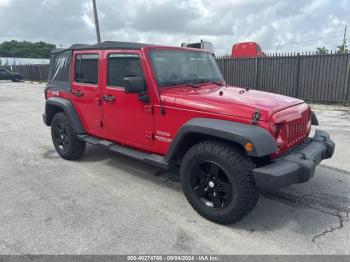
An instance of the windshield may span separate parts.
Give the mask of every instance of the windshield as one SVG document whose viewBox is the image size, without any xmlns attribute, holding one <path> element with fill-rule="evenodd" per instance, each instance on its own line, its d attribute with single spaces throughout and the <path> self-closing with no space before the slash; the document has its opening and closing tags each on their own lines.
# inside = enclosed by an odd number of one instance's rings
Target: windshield
<svg viewBox="0 0 350 262">
<path fill-rule="evenodd" d="M 176 50 L 152 50 L 150 56 L 155 74 L 155 76 L 159 86 L 168 86 L 180 84 L 208 82 L 212 81 L 217 82 L 224 83 L 221 73 L 211 53 L 202 52 L 177 50 Z"/>
</svg>

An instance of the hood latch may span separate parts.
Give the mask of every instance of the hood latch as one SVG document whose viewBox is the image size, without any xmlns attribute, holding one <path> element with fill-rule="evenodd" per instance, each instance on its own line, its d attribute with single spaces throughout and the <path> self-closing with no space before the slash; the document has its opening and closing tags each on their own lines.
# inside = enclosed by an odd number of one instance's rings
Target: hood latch
<svg viewBox="0 0 350 262">
<path fill-rule="evenodd" d="M 252 115 L 252 124 L 255 125 L 257 124 L 260 119 L 261 115 L 260 111 L 255 111 Z"/>
</svg>

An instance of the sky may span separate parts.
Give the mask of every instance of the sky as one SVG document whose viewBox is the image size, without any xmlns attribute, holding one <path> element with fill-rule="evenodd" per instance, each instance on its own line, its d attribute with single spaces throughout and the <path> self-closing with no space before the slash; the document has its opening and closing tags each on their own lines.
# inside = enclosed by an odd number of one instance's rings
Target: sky
<svg viewBox="0 0 350 262">
<path fill-rule="evenodd" d="M 216 55 L 229 54 L 231 48 L 234 43 L 246 41 L 254 41 L 259 43 L 265 52 L 292 52 L 313 51 L 318 47 L 325 47 L 333 50 L 342 43 L 345 25 L 350 26 L 350 0 L 201 0 L 96 0 L 98 8 L 102 41 L 107 40 L 140 42 L 178 46 L 183 42 L 196 42 L 202 39 L 213 42 Z M 96 37 L 93 19 L 92 0 L 0 0 L 0 42 L 14 39 L 21 40 L 50 42 L 60 47 L 66 47 L 73 43 L 96 43 Z M 350 27 L 347 35 L 350 36 Z"/>
</svg>

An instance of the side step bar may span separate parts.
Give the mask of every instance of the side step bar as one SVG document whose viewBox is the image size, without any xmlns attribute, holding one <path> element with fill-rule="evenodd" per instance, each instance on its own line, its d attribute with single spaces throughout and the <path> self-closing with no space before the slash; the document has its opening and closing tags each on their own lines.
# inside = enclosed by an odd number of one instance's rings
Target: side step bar
<svg viewBox="0 0 350 262">
<path fill-rule="evenodd" d="M 99 145 L 107 148 L 113 151 L 124 155 L 144 162 L 152 164 L 164 169 L 167 169 L 169 165 L 167 161 L 165 161 L 163 156 L 148 153 L 129 148 L 115 143 L 110 141 L 87 135 L 78 135 L 78 138 L 81 140 L 94 145 Z"/>
</svg>

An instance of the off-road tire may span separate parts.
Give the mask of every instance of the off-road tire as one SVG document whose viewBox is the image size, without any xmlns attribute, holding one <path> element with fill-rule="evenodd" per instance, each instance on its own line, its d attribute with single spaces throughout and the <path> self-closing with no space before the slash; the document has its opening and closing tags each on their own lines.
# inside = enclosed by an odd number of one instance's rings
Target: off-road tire
<svg viewBox="0 0 350 262">
<path fill-rule="evenodd" d="M 254 165 L 252 161 L 243 151 L 236 148 L 227 143 L 218 141 L 205 141 L 197 144 L 190 148 L 186 153 L 181 163 L 180 172 L 180 177 L 183 190 L 188 201 L 199 214 L 211 221 L 222 224 L 231 224 L 239 221 L 251 211 L 255 206 L 259 198 L 259 194 L 252 172 Z M 215 208 L 207 205 L 201 201 L 192 187 L 191 172 L 199 161 L 209 161 L 220 166 L 227 175 L 231 183 L 232 188 L 231 199 L 226 207 Z"/>
<path fill-rule="evenodd" d="M 76 134 L 70 122 L 62 111 L 54 115 L 51 125 L 51 134 L 54 146 L 58 154 L 63 158 L 67 160 L 75 160 L 80 158 L 83 154 L 85 152 L 86 144 L 85 142 L 78 139 Z M 67 142 L 65 146 L 59 144 L 57 138 L 57 133 L 55 133 L 55 129 L 59 126 L 58 125 L 64 129 L 66 140 Z"/>
</svg>

